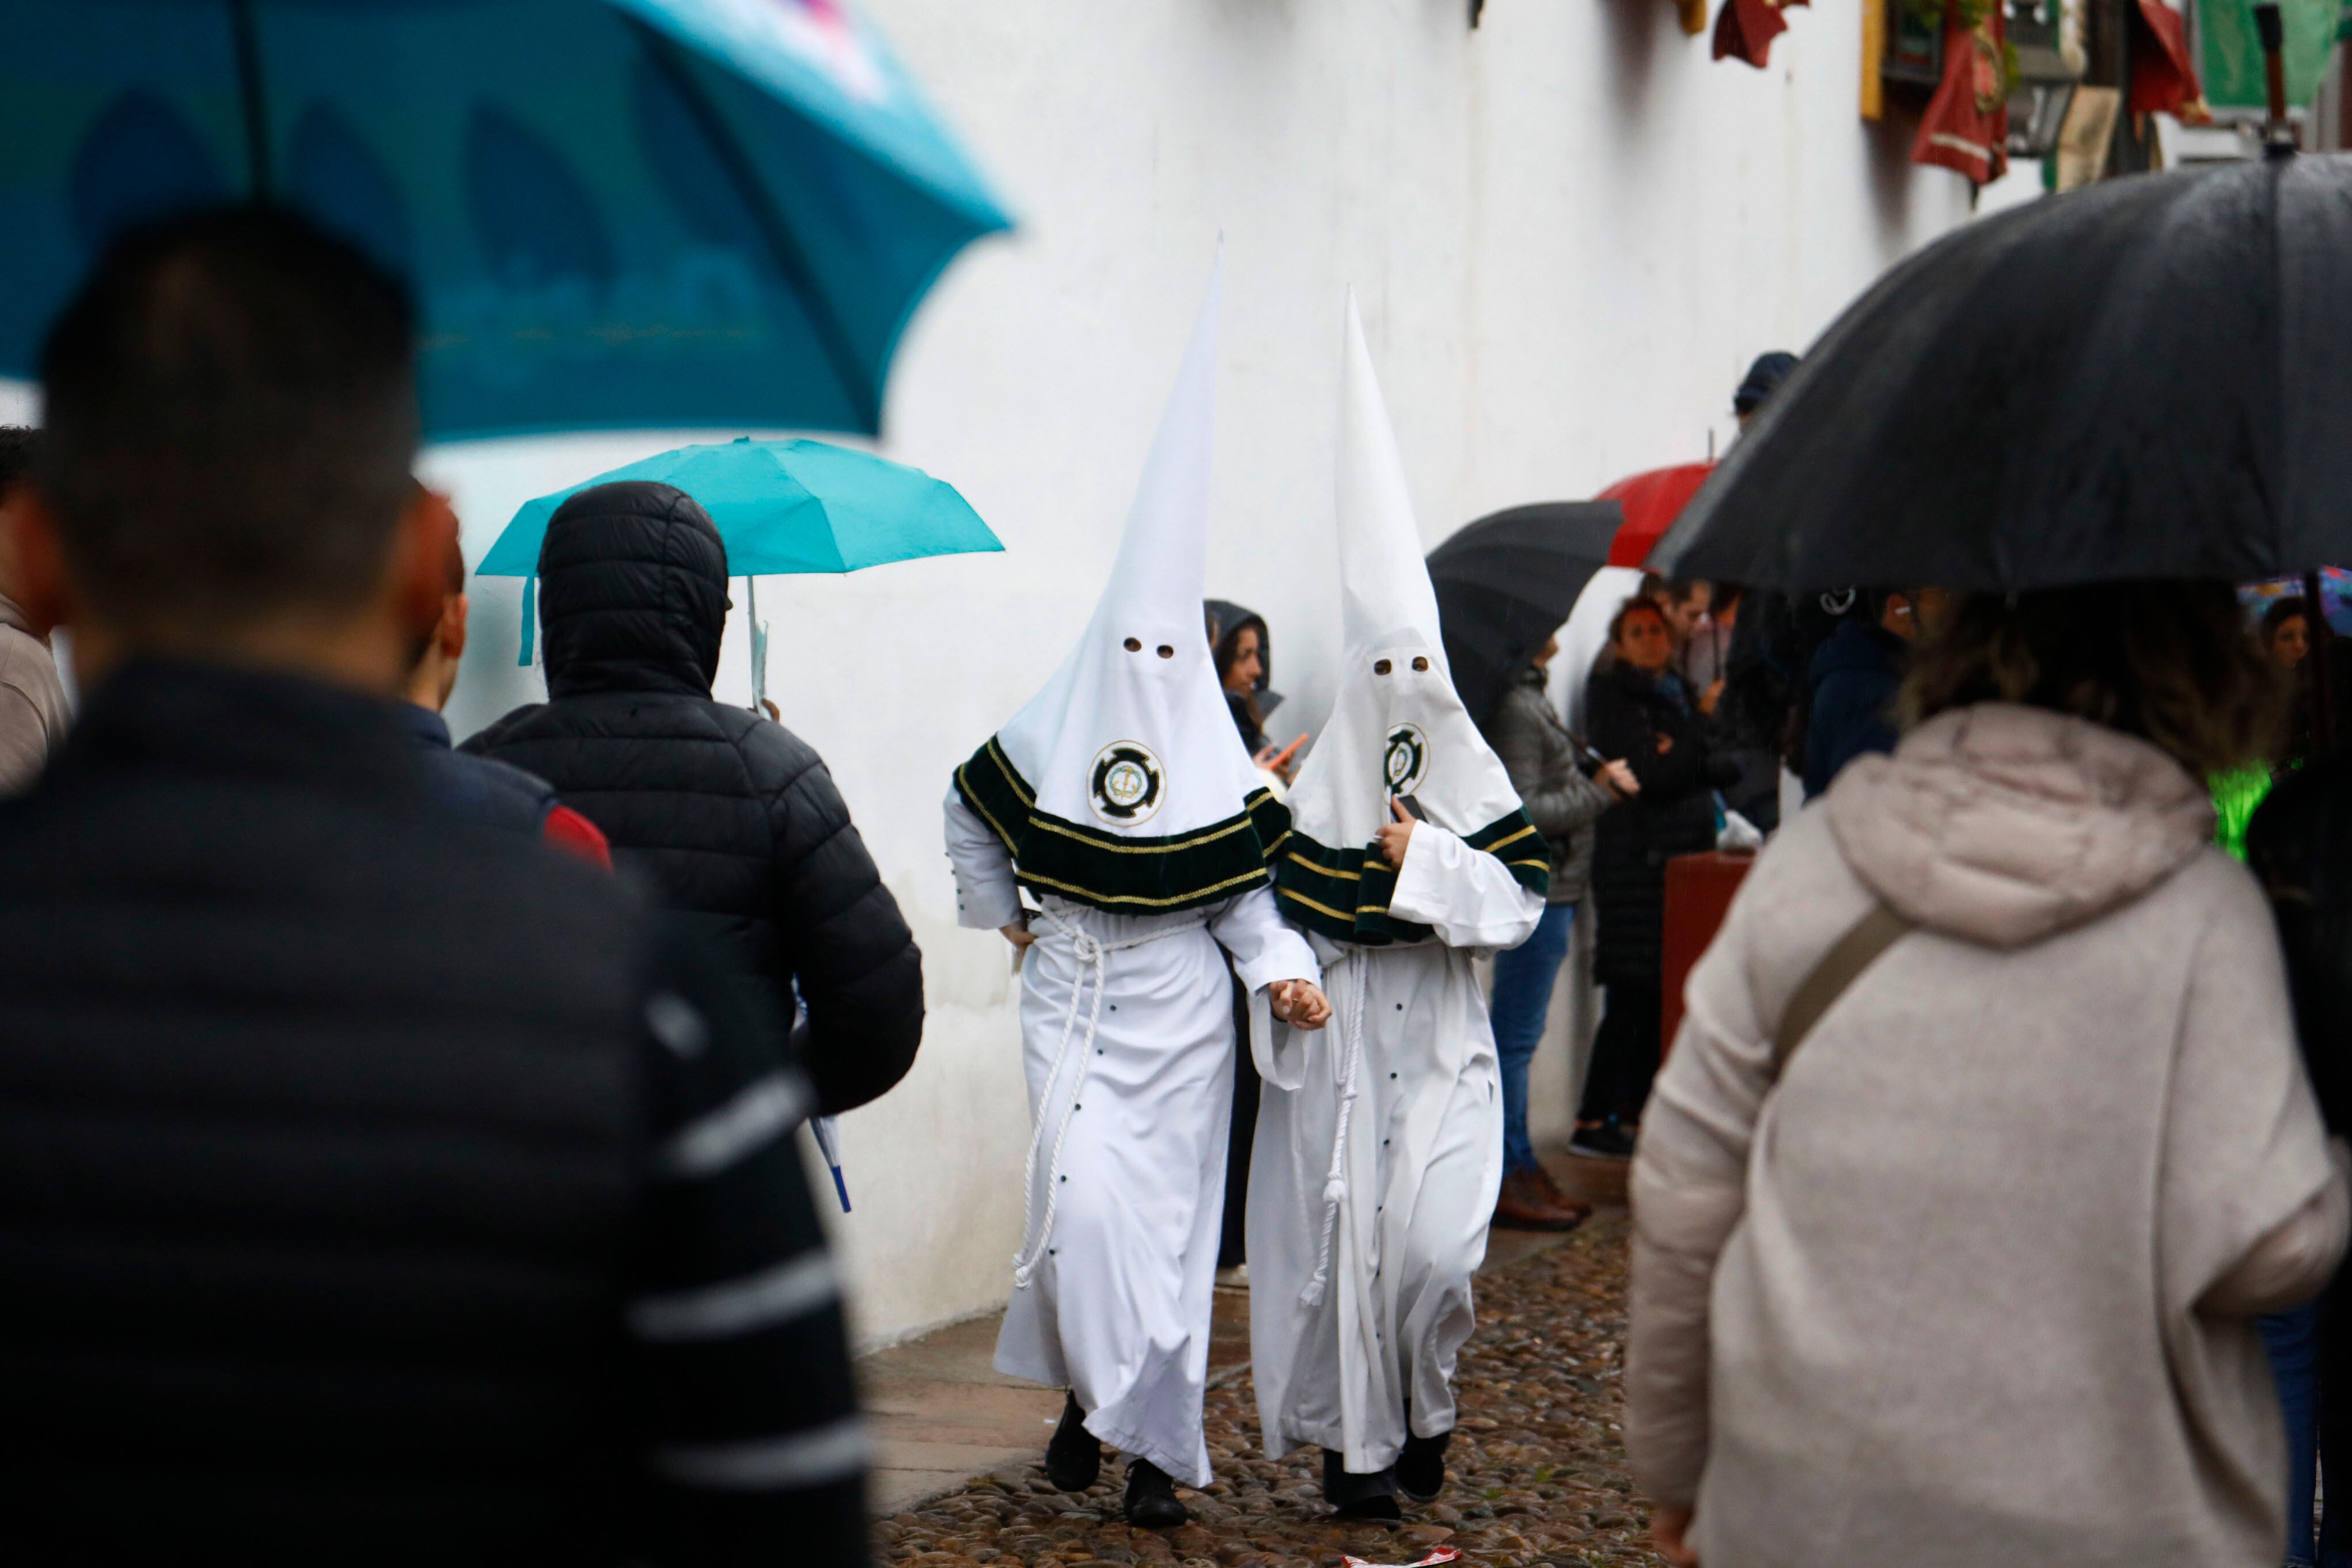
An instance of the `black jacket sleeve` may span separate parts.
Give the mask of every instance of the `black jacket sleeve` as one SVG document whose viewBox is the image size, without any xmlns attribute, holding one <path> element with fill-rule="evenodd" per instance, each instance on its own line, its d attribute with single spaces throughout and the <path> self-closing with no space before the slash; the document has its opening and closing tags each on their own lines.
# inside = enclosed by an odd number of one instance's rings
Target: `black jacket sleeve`
<svg viewBox="0 0 2352 1568">
<path fill-rule="evenodd" d="M 644 1468 L 640 1559 L 656 1567 L 788 1562 L 823 1568 L 863 1568 L 868 1559 L 865 1496 L 869 1439 L 857 1404 L 838 1279 L 806 1185 L 793 1132 L 809 1108 L 810 1091 L 741 993 L 742 978 L 713 960 L 685 927 L 667 931 L 643 994 L 639 1053 L 645 1120 L 637 1241 L 623 1313 Z"/>
<path fill-rule="evenodd" d="M 773 920 L 783 967 L 793 975 L 807 1015 L 793 1039 L 815 1090 L 820 1113 L 832 1114 L 869 1103 L 895 1085 L 911 1067 L 920 1041 L 924 1012 L 920 951 L 859 835 L 827 769 L 804 746 L 792 742 L 803 759 L 764 758 L 776 766 L 767 797 L 772 842 Z M 746 739 L 749 747 L 791 740 L 785 733 L 762 725 Z"/>
<path fill-rule="evenodd" d="M 1662 730 L 1653 726 L 1650 707 L 1626 690 L 1624 684 L 1611 672 L 1596 671 L 1588 690 L 1587 727 L 1590 742 L 1605 758 L 1623 758 L 1642 787 L 1641 800 L 1654 809 L 1672 802 L 1703 787 L 1706 774 L 1707 753 L 1695 725 L 1683 725 Z M 1655 740 L 1662 732 L 1673 740 L 1672 749 L 1660 754 Z"/>
<path fill-rule="evenodd" d="M 2302 1049 L 2318 1103 L 2332 1132 L 2352 1133 L 2352 759 L 2333 758 L 2307 766 L 2282 780 L 2252 819 L 2246 840 L 2249 862 L 2269 894 L 2283 948 Z"/>
</svg>

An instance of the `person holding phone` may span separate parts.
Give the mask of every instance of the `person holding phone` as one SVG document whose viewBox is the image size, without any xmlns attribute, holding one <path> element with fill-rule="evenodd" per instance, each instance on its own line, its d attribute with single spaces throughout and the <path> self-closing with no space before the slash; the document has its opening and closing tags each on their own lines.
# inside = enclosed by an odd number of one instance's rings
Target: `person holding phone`
<svg viewBox="0 0 2352 1568">
<path fill-rule="evenodd" d="M 1266 717 L 1284 699 L 1270 689 L 1271 673 L 1270 634 L 1262 616 L 1229 601 L 1211 600 L 1204 602 L 1205 620 L 1219 682 L 1236 727 L 1256 767 L 1287 787 L 1297 772 L 1297 754 L 1307 737 L 1303 732 L 1286 746 L 1269 741 L 1265 730 Z"/>
</svg>

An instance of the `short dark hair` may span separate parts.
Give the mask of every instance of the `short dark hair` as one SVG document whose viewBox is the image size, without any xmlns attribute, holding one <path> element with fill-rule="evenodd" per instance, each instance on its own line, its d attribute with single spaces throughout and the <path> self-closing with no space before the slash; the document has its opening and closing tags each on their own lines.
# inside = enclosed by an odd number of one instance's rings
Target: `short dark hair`
<svg viewBox="0 0 2352 1568">
<path fill-rule="evenodd" d="M 2266 651 L 2287 621 L 2300 618 L 2305 620 L 2307 632 L 2309 621 L 2306 600 L 2300 594 L 2284 596 L 2273 601 L 2265 611 L 2259 622 L 2259 641 Z"/>
<path fill-rule="evenodd" d="M 1665 622 L 1664 610 L 1655 599 L 1646 594 L 1638 593 L 1624 601 L 1613 614 L 1607 627 L 1607 643 L 1612 646 L 1618 644 L 1625 622 L 1633 615 L 1644 613 L 1657 616 L 1663 625 Z"/>
<path fill-rule="evenodd" d="M 359 601 L 380 578 L 398 518 L 414 488 L 410 472 L 418 440 L 413 312 L 403 287 L 351 246 L 288 211 L 252 206 L 212 209 L 128 233 L 110 246 L 52 329 L 39 360 L 47 427 L 37 475 L 55 507 L 66 559 L 82 591 L 100 612 L 127 622 L 233 626 L 296 605 L 336 606 Z"/>
<path fill-rule="evenodd" d="M 0 425 L 0 502 L 5 502 L 12 489 L 28 476 L 39 451 L 40 442 L 38 430 L 22 426 Z"/>
<path fill-rule="evenodd" d="M 1987 701 L 2019 703 L 2079 716 L 2153 743 L 2200 779 L 2267 758 L 2279 735 L 2284 687 L 2277 674 L 2246 635 L 2236 591 L 2229 584 L 2168 581 L 2113 583 L 2028 592 L 1967 594 L 1913 652 L 1899 706 L 1906 727 L 1948 709 Z"/>
</svg>

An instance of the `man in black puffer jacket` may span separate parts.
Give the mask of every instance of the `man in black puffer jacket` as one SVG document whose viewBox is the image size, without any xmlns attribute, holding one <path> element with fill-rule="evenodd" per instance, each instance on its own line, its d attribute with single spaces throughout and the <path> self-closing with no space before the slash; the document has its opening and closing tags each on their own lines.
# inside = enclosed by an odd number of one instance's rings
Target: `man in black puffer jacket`
<svg viewBox="0 0 2352 1568">
<path fill-rule="evenodd" d="M 570 497 L 551 519 L 539 557 L 540 601 L 550 702 L 517 709 L 467 741 L 463 749 L 510 763 L 543 779 L 608 838 L 616 871 L 725 944 L 739 962 L 770 987 L 779 1019 L 793 1018 L 794 987 L 807 1012 L 793 1039 L 827 1115 L 876 1100 L 912 1066 L 923 1024 L 920 955 L 819 756 L 785 728 L 710 697 L 729 601 L 726 549 L 709 516 L 692 497 L 667 485 L 634 482 L 600 485 Z"/>
</svg>

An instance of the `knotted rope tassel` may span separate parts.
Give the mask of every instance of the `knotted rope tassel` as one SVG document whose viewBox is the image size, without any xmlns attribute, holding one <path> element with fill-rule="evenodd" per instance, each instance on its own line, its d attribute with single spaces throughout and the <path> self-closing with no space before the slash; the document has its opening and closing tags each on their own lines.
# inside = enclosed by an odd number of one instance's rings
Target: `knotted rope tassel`
<svg viewBox="0 0 2352 1568">
<path fill-rule="evenodd" d="M 1302 1306 L 1318 1307 L 1325 1301 L 1333 1252 L 1338 1215 L 1348 1195 L 1346 1163 L 1352 1107 L 1359 1092 L 1362 1050 L 1362 1029 L 1368 997 L 1368 967 L 1361 953 L 1351 956 L 1353 1003 L 1346 1021 L 1339 1101 L 1330 1164 L 1323 1194 L 1324 1207 L 1317 1268 L 1299 1296 Z"/>
</svg>

